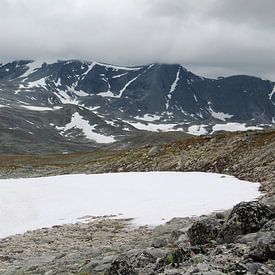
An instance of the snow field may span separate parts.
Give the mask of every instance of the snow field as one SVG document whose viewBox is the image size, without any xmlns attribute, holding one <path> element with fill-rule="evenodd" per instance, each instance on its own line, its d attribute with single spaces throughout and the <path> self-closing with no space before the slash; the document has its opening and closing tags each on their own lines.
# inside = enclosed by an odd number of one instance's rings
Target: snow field
<svg viewBox="0 0 275 275">
<path fill-rule="evenodd" d="M 156 225 L 164 223 L 175 217 L 182 217 L 206 214 L 218 210 L 227 209 L 239 202 L 255 199 L 261 195 L 258 190 L 259 184 L 239 180 L 231 176 L 217 174 L 196 172 L 158 172 L 115 173 L 90 175 L 68 175 L 51 177 L 16 179 L 6 179 L 0 180 L 0 238 L 34 229 L 67 223 L 84 222 L 85 220 L 79 218 L 88 215 L 92 216 L 117 215 L 121 218 L 134 218 L 134 225 Z"/>
</svg>

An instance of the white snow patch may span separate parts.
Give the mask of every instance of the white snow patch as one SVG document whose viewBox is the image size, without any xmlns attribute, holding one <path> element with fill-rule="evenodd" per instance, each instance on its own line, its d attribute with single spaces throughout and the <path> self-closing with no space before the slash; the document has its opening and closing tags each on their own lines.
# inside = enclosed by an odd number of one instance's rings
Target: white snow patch
<svg viewBox="0 0 275 275">
<path fill-rule="evenodd" d="M 171 131 L 180 131 L 180 129 L 175 129 L 175 127 L 179 124 L 160 124 L 146 123 L 146 124 L 139 122 L 126 122 L 131 125 L 137 129 L 141 130 L 157 132 L 164 131 L 164 132 Z"/>
<path fill-rule="evenodd" d="M 117 71 L 119 70 L 132 71 L 136 71 L 142 68 L 143 67 L 131 67 L 117 66 L 109 64 L 100 63 L 98 62 L 94 62 L 97 64 L 103 66 L 107 68 L 109 68 L 113 69 Z"/>
<path fill-rule="evenodd" d="M 118 98 L 122 98 L 121 97 L 123 93 L 131 83 L 132 83 L 142 75 L 144 74 L 155 65 L 153 64 L 151 64 L 147 69 L 138 75 L 127 83 L 126 84 L 119 92 L 117 96 L 114 97 Z"/>
<path fill-rule="evenodd" d="M 127 88 L 128 86 L 142 75 L 142 73 L 140 74 L 131 80 L 127 83 L 126 84 L 119 92 L 119 94 L 115 97 L 120 98 L 121 98 L 121 97 L 123 93 Z"/>
<path fill-rule="evenodd" d="M 212 108 L 210 105 L 208 109 L 211 114 L 211 116 L 217 119 L 224 121 L 226 121 L 226 119 L 229 119 L 235 115 L 232 115 L 221 112 L 215 112 Z"/>
<path fill-rule="evenodd" d="M 37 106 L 21 105 L 19 106 L 21 107 L 29 110 L 36 111 L 49 111 L 54 110 L 53 108 L 45 107 Z"/>
<path fill-rule="evenodd" d="M 129 74 L 127 73 L 129 72 L 125 73 L 113 76 L 112 78 L 114 79 L 115 78 L 119 78 L 123 76 Z"/>
<path fill-rule="evenodd" d="M 41 78 L 41 79 L 35 81 L 29 82 L 28 83 L 28 88 L 37 87 L 45 87 L 46 85 L 46 80 L 45 78 Z"/>
<path fill-rule="evenodd" d="M 47 63 L 43 61 L 32 61 L 31 63 L 27 64 L 28 69 L 27 70 L 24 74 L 20 76 L 20 78 L 24 78 L 28 77 L 28 76 L 36 71 L 40 68 L 41 68 L 44 63 Z"/>
<path fill-rule="evenodd" d="M 208 126 L 206 125 L 193 125 L 188 128 L 188 132 L 187 133 L 194 135 L 203 135 L 208 133 L 206 129 L 204 128 Z"/>
<path fill-rule="evenodd" d="M 170 102 L 172 95 L 172 94 L 175 90 L 178 84 L 180 72 L 181 67 L 180 66 L 177 72 L 176 77 L 176 78 L 173 83 L 172 83 L 169 91 L 167 97 L 168 98 L 165 105 L 166 105 L 166 111 L 169 108 Z"/>
<path fill-rule="evenodd" d="M 79 96 L 89 96 L 89 94 L 81 90 L 77 91 L 78 90 L 74 90 L 74 93 Z"/>
<path fill-rule="evenodd" d="M 138 120 L 149 121 L 149 122 L 158 120 L 162 117 L 161 116 L 153 114 L 145 114 L 145 115 L 141 117 L 137 116 L 134 118 Z"/>
<path fill-rule="evenodd" d="M 91 125 L 90 126 L 89 121 L 85 120 L 84 119 L 80 114 L 76 112 L 72 116 L 71 122 L 64 126 L 65 127 L 60 127 L 56 126 L 57 129 L 62 131 L 63 135 L 64 133 L 64 132 L 74 128 L 82 130 L 86 138 L 93 140 L 98 143 L 111 143 L 115 141 L 114 137 L 112 136 L 106 136 L 95 132 L 95 126 L 97 125 Z"/>
<path fill-rule="evenodd" d="M 118 96 L 113 94 L 111 91 L 106 91 L 108 92 L 101 92 L 96 95 L 100 96 L 105 97 L 110 97 L 117 98 Z"/>
<path fill-rule="evenodd" d="M 126 173 L 87 175 L 69 175 L 52 177 L 17 179 L 0 179 L 0 218 L 1 222 L 0 237 L 6 237 L 10 235 L 44 227 L 49 227 L 54 225 L 79 222 L 79 218 L 88 215 L 94 216 L 115 215 L 122 213 L 121 218 L 134 218 L 134 225 L 161 225 L 174 217 L 184 217 L 196 215 L 208 214 L 214 211 L 228 209 L 237 203 L 254 199 L 260 196 L 258 189 L 259 184 L 240 180 L 235 177 L 217 174 L 194 172 L 148 172 L 146 173 Z"/>
<path fill-rule="evenodd" d="M 238 131 L 257 130 L 262 130 L 263 128 L 255 126 L 246 126 L 246 124 L 244 123 L 240 123 L 234 122 L 231 123 L 221 124 L 217 124 L 212 127 L 212 133 L 218 131 L 227 131 L 231 132 Z"/>
<path fill-rule="evenodd" d="M 272 91 L 269 95 L 269 98 L 273 104 L 274 106 L 275 104 L 275 102 L 273 102 L 272 98 L 275 93 L 275 84 L 274 87 Z"/>
<path fill-rule="evenodd" d="M 86 76 L 93 68 L 97 63 L 96 62 L 92 62 L 86 65 L 88 65 L 87 71 L 82 74 L 82 76 Z"/>
</svg>

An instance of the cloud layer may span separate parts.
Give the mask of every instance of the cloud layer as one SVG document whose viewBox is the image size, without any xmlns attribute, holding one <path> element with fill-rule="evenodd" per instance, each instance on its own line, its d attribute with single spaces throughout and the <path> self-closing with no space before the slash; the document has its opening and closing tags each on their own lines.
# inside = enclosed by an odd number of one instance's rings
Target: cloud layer
<svg viewBox="0 0 275 275">
<path fill-rule="evenodd" d="M 0 0 L 0 61 L 5 61 L 17 59 L 59 59 L 76 58 L 88 60 L 93 60 L 124 65 L 135 65 L 155 62 L 180 63 L 197 73 L 208 76 L 214 76 L 236 74 L 248 74 L 260 76 L 275 80 L 275 0 L 269 0 L 162 0 L 34 0 Z"/>
</svg>

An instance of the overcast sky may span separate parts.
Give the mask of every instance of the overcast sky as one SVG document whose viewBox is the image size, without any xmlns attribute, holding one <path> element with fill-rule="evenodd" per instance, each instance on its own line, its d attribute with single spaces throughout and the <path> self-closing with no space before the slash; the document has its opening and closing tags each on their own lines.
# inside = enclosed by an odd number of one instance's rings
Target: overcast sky
<svg viewBox="0 0 275 275">
<path fill-rule="evenodd" d="M 18 59 L 79 59 L 92 60 L 123 65 L 136 65 L 156 62 L 179 63 L 198 74 L 215 77 L 220 75 L 241 74 L 255 75 L 275 80 L 275 0 L 0 0 L 0 62 Z"/>
</svg>

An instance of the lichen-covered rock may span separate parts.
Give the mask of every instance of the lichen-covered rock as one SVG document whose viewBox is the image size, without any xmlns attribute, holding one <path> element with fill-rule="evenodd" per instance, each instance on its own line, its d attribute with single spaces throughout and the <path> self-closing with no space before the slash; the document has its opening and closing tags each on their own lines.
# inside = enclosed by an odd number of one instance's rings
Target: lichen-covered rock
<svg viewBox="0 0 275 275">
<path fill-rule="evenodd" d="M 150 253 L 146 251 L 142 251 L 144 252 L 137 254 L 132 262 L 132 263 L 134 267 L 141 268 L 145 267 L 149 264 L 151 264 L 155 263 L 157 259 Z"/>
<path fill-rule="evenodd" d="M 217 220 L 212 218 L 208 218 L 194 223 L 189 229 L 187 233 L 189 237 L 190 241 L 192 245 L 199 245 L 208 243 L 212 240 L 216 240 L 217 237 L 221 226 L 220 222 Z"/>
<path fill-rule="evenodd" d="M 240 275 L 243 274 L 247 274 L 249 269 L 246 265 L 240 262 L 235 262 L 237 263 L 233 263 L 229 265 L 226 269 L 227 274 L 236 274 Z"/>
<path fill-rule="evenodd" d="M 256 237 L 252 245 L 252 247 L 251 251 L 249 255 L 253 260 L 261 262 L 267 261 L 268 259 L 275 260 L 275 231 L 270 232 L 260 231 L 262 232 L 258 232 Z"/>
<path fill-rule="evenodd" d="M 160 270 L 163 267 L 170 265 L 173 267 L 178 268 L 182 262 L 187 261 L 192 258 L 192 252 L 190 248 L 179 248 L 175 250 L 166 254 L 166 256 L 157 263 L 156 270 Z"/>
<path fill-rule="evenodd" d="M 138 274 L 134 267 L 129 263 L 129 259 L 126 257 L 118 257 L 111 265 L 111 267 L 106 270 L 105 269 L 104 275 L 136 275 Z"/>
<path fill-rule="evenodd" d="M 246 234 L 256 232 L 272 217 L 272 212 L 269 207 L 263 204 L 256 201 L 250 202 L 242 202 L 234 206 L 223 227 L 219 235 L 219 238 L 221 242 L 229 243 L 234 241 L 237 236 Z"/>
</svg>

